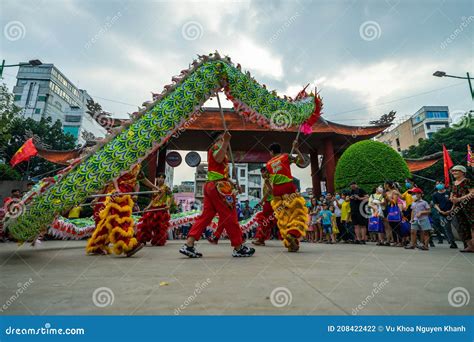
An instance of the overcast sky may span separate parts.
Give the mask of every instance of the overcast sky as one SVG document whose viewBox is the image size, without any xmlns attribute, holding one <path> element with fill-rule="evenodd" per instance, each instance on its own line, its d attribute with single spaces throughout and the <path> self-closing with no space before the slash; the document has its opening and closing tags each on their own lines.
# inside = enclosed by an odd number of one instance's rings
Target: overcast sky
<svg viewBox="0 0 474 342">
<path fill-rule="evenodd" d="M 88 91 L 106 109 L 120 116 L 135 110 L 137 105 L 150 98 L 150 91 L 160 92 L 165 84 L 189 64 L 195 56 L 216 50 L 231 57 L 254 75 L 257 80 L 280 93 L 294 96 L 307 82 L 318 86 L 324 99 L 324 116 L 329 120 L 352 125 L 362 125 L 394 109 L 399 117 L 411 115 L 424 105 L 447 105 L 453 113 L 473 108 L 466 80 L 432 77 L 435 70 L 463 76 L 468 72 L 474 73 L 474 2 L 469 0 L 421 1 L 408 0 L 350 1 L 102 1 L 1 0 L 1 56 L 10 64 L 37 58 L 44 63 L 53 63 L 77 86 Z M 193 179 L 193 169 L 181 167 L 176 172 L 176 181 Z M 4 80 L 10 88 L 15 84 L 16 67 L 4 71 Z M 309 171 L 297 171 L 304 187 L 310 186 Z"/>
</svg>

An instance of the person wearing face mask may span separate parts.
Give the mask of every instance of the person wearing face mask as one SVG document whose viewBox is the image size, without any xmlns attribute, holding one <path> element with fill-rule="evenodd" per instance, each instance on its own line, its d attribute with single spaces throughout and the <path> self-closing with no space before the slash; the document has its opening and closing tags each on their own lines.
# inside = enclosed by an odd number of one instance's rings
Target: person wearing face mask
<svg viewBox="0 0 474 342">
<path fill-rule="evenodd" d="M 423 191 L 419 188 L 413 188 L 410 190 L 413 199 L 411 217 L 411 244 L 405 247 L 407 249 L 415 249 L 416 245 L 416 239 L 417 231 L 420 231 L 420 236 L 423 240 L 423 246 L 419 247 L 420 249 L 425 251 L 429 250 L 429 246 L 430 232 L 432 231 L 432 227 L 429 219 L 429 215 L 431 211 L 430 206 L 427 202 L 422 199 Z"/>
<path fill-rule="evenodd" d="M 405 186 L 407 190 L 401 195 L 401 199 L 405 202 L 406 206 L 404 207 L 407 208 L 403 211 L 403 215 L 408 218 L 411 217 L 411 206 L 413 202 L 414 201 L 410 192 L 412 188 L 417 188 L 417 186 L 414 181 L 413 178 L 407 178 L 405 181 Z"/>
<path fill-rule="evenodd" d="M 449 199 L 450 195 L 449 191 L 446 190 L 444 184 L 440 181 L 438 181 L 435 187 L 437 191 L 433 194 L 432 199 L 435 209 L 439 212 L 440 225 L 447 239 L 450 244 L 450 248 L 456 249 L 458 247 L 454 239 L 453 232 L 452 234 L 451 216 L 453 204 Z"/>
</svg>

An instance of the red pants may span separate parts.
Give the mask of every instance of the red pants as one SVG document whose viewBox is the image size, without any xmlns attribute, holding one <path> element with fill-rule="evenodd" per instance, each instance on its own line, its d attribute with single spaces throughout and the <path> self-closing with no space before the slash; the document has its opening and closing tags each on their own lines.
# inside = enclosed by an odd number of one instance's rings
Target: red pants
<svg viewBox="0 0 474 342">
<path fill-rule="evenodd" d="M 168 210 L 161 210 L 157 211 L 150 211 L 145 213 L 140 220 L 137 225 L 137 238 L 139 242 L 145 243 L 151 241 L 152 246 L 161 246 L 165 245 L 168 237 L 168 232 L 170 217 Z M 158 209 L 158 207 L 151 207 L 150 210 L 154 210 Z"/>
<path fill-rule="evenodd" d="M 262 242 L 266 240 L 270 239 L 272 229 L 277 219 L 273 216 L 274 212 L 270 202 L 269 201 L 265 201 L 264 205 L 261 211 L 256 214 L 256 218 L 258 225 L 256 232 L 255 238 Z"/>
<path fill-rule="evenodd" d="M 218 192 L 215 186 L 214 182 L 207 182 L 204 186 L 204 195 L 203 212 L 196 220 L 190 230 L 188 237 L 192 237 L 198 241 L 201 237 L 203 232 L 209 225 L 216 214 L 219 215 L 218 229 L 225 226 L 226 231 L 232 246 L 239 246 L 242 242 L 242 231 L 238 222 L 237 216 L 237 212 L 235 208 L 230 208 Z"/>
</svg>

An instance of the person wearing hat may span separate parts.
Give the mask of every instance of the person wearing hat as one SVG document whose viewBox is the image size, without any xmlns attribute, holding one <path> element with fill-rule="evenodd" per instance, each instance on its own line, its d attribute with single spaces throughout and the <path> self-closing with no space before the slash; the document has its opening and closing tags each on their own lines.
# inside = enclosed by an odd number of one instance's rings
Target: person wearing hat
<svg viewBox="0 0 474 342">
<path fill-rule="evenodd" d="M 467 172 L 466 167 L 460 165 L 456 165 L 450 170 L 455 180 L 453 184 L 450 199 L 453 204 L 453 208 L 452 211 L 456 217 L 458 222 L 460 236 L 464 244 L 465 249 L 461 250 L 461 252 L 467 252 L 471 253 L 474 252 L 474 243 L 473 239 L 474 235 L 474 189 L 470 179 L 465 176 Z"/>
<path fill-rule="evenodd" d="M 419 248 L 422 250 L 429 250 L 429 244 L 430 232 L 432 228 L 429 218 L 429 215 L 431 211 L 430 205 L 422 199 L 423 191 L 418 187 L 410 189 L 410 193 L 413 199 L 411 214 L 411 244 L 405 247 L 407 249 L 415 249 L 417 232 L 418 231 L 422 232 L 423 242 L 423 246 Z"/>
</svg>

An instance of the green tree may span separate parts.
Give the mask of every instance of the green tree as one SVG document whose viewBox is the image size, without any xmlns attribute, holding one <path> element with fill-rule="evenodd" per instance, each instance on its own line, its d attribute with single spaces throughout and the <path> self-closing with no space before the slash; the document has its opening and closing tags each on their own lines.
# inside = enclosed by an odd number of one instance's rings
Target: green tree
<svg viewBox="0 0 474 342">
<path fill-rule="evenodd" d="M 8 90 L 4 83 L 0 88 L 1 93 L 0 102 L 0 160 L 5 164 L 0 171 L 0 180 L 9 179 L 16 174 L 10 171 L 8 163 L 12 157 L 16 152 L 32 134 L 36 137 L 35 142 L 43 145 L 49 149 L 58 150 L 66 150 L 76 148 L 76 139 L 72 135 L 65 133 L 59 120 L 53 123 L 50 117 L 36 121 L 30 118 L 24 118 L 21 114 L 21 109 L 14 105 L 13 100 L 13 95 Z M 15 167 L 15 171 L 19 172 L 24 178 L 33 177 L 41 175 L 59 168 L 59 166 L 49 162 L 39 157 L 32 157 L 29 163 L 25 162 L 19 164 Z"/>
<path fill-rule="evenodd" d="M 470 144 L 473 148 L 474 136 L 474 118 L 472 118 L 472 114 L 468 113 L 466 119 L 462 119 L 463 125 L 452 126 L 457 128 L 446 128 L 439 131 L 432 135 L 430 139 L 421 140 L 418 146 L 412 146 L 407 150 L 402 152 L 405 158 L 421 158 L 442 151 L 443 143 L 449 151 L 454 164 L 467 165 L 467 145 Z M 419 171 L 414 174 L 414 178 L 418 186 L 422 188 L 426 193 L 430 193 L 434 188 L 434 183 L 424 178 L 428 178 L 434 180 L 444 180 L 444 172 L 443 161 L 441 160 L 432 166 L 424 170 Z M 470 173 L 469 177 L 473 176 Z"/>
<path fill-rule="evenodd" d="M 7 146 L 11 138 L 11 131 L 10 126 L 13 119 L 18 116 L 21 110 L 20 108 L 14 105 L 14 99 L 13 94 L 8 91 L 6 84 L 1 84 L 0 87 L 0 145 L 1 149 L 0 152 Z"/>
<path fill-rule="evenodd" d="M 374 187 L 382 184 L 388 180 L 402 182 L 410 175 L 407 164 L 397 152 L 388 146 L 380 142 L 369 140 L 364 140 L 351 145 L 342 155 L 337 164 L 335 175 L 335 186 L 338 191 L 348 188 L 351 181 L 356 181 L 360 187 L 370 193 Z"/>
</svg>

